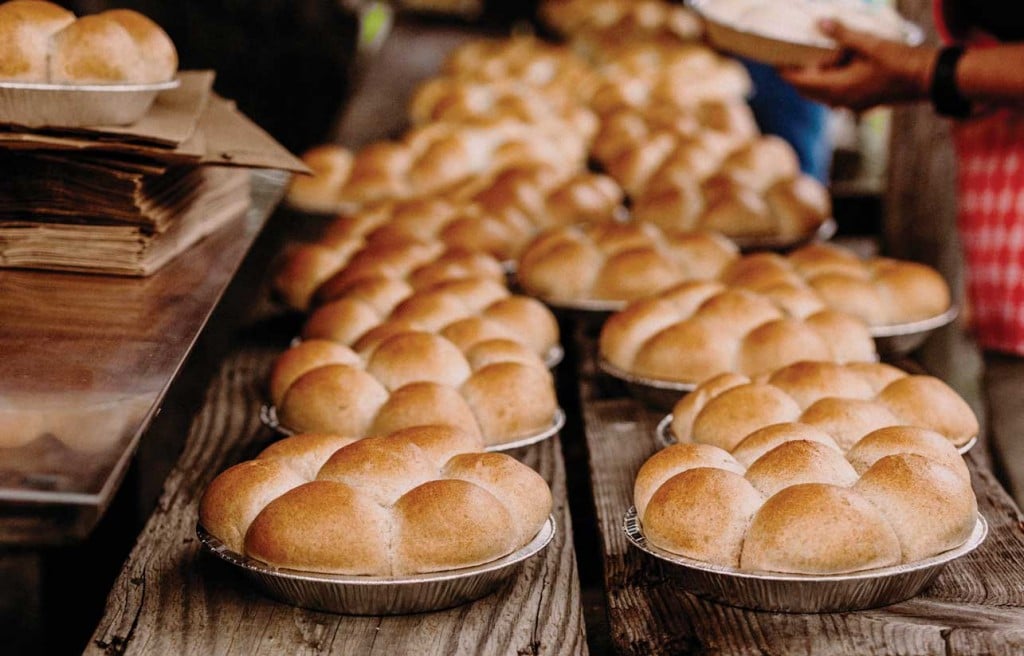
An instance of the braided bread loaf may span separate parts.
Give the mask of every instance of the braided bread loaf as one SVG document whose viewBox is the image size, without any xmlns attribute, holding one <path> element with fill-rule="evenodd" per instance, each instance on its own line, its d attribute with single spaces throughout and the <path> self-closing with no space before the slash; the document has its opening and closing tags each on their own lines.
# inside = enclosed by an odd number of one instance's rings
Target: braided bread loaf
<svg viewBox="0 0 1024 656">
<path fill-rule="evenodd" d="M 852 316 L 829 310 L 819 311 L 798 319 L 790 315 L 768 297 L 744 290 L 727 288 L 719 282 L 693 281 L 680 284 L 661 293 L 635 302 L 610 317 L 602 328 L 599 344 L 601 357 L 619 369 L 642 377 L 694 384 L 726 371 L 757 375 L 803 359 L 814 359 L 841 362 L 871 361 L 877 358 L 873 341 L 865 325 Z"/>
<path fill-rule="evenodd" d="M 463 353 L 456 344 L 439 335 L 407 329 L 394 331 L 368 345 L 358 354 L 341 344 L 323 340 L 306 340 L 285 351 L 275 362 L 270 379 L 270 390 L 281 424 L 289 430 L 300 432 L 333 432 L 355 437 L 381 434 L 416 425 L 437 423 L 453 425 L 482 437 L 487 445 L 498 445 L 539 433 L 552 426 L 558 408 L 552 378 L 544 362 L 521 343 L 504 339 L 488 339 L 475 343 Z"/>
<path fill-rule="evenodd" d="M 731 286 L 745 288 L 764 293 L 811 291 L 819 297 L 824 305 L 859 317 L 872 326 L 879 326 L 906 323 L 934 317 L 946 311 L 951 306 L 951 295 L 947 284 L 938 272 L 924 264 L 881 257 L 862 259 L 850 250 L 831 244 L 813 244 L 794 251 L 785 257 L 769 253 L 751 255 L 733 262 L 723 273 L 720 279 Z"/>
<path fill-rule="evenodd" d="M 872 430 L 897 425 L 917 426 L 938 433 L 954 446 L 962 446 L 979 433 L 978 421 L 969 405 L 941 380 L 930 376 L 912 375 L 889 365 L 877 363 L 852 363 L 843 365 L 827 362 L 801 361 L 752 379 L 736 374 L 724 374 L 705 381 L 692 393 L 682 398 L 673 409 L 672 432 L 682 442 L 692 441 L 711 444 L 730 451 L 743 462 L 748 463 L 772 444 L 770 425 L 782 422 L 798 422 L 826 434 L 844 453 Z"/>
<path fill-rule="evenodd" d="M 477 342 L 498 337 L 515 341 L 524 345 L 540 357 L 546 356 L 559 342 L 558 324 L 551 312 L 539 302 L 526 296 L 512 295 L 502 283 L 485 278 L 465 278 L 444 281 L 415 291 L 401 280 L 377 277 L 361 279 L 311 313 L 300 332 L 303 339 L 325 339 L 362 348 L 362 344 L 374 335 L 387 334 L 395 326 L 438 333 L 453 341 L 464 351 L 471 349 Z"/>
<path fill-rule="evenodd" d="M 869 434 L 851 450 L 849 460 L 823 436 L 800 424 L 773 425 L 778 441 L 745 465 L 720 448 L 705 444 L 677 444 L 655 454 L 639 469 L 634 490 L 635 502 L 646 538 L 658 548 L 711 564 L 748 570 L 824 575 L 845 573 L 917 561 L 959 546 L 969 538 L 977 521 L 977 504 L 963 460 L 948 441 L 925 430 L 903 427 L 886 428 Z"/>
<path fill-rule="evenodd" d="M 275 567 L 336 574 L 389 576 L 450 570 L 490 562 L 525 545 L 537 534 L 552 510 L 550 488 L 535 471 L 504 454 L 478 453 L 482 445 L 474 435 L 446 426 L 421 426 L 361 440 L 327 434 L 301 434 L 279 441 L 253 459 L 227 469 L 211 482 L 200 501 L 199 518 L 203 527 L 233 551 L 253 557 Z"/>
<path fill-rule="evenodd" d="M 527 247 L 517 266 L 517 281 L 527 293 L 551 301 L 606 300 L 630 301 L 659 292 L 684 280 L 716 278 L 739 253 L 732 241 L 714 233 L 664 233 L 652 224 L 604 222 L 556 229 L 542 234 Z"/>
</svg>

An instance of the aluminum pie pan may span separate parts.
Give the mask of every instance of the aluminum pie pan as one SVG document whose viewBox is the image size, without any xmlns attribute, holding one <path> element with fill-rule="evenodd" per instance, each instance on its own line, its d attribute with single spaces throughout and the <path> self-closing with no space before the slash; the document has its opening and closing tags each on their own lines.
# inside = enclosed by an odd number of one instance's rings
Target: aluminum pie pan
<svg viewBox="0 0 1024 656">
<path fill-rule="evenodd" d="M 876 348 L 880 355 L 893 357 L 907 355 L 922 345 L 933 332 L 953 322 L 958 314 L 958 307 L 954 305 L 939 315 L 916 321 L 889 325 L 869 327 L 870 334 L 875 340 Z"/>
<path fill-rule="evenodd" d="M 12 124 L 32 128 L 48 127 L 61 128 L 125 125 L 135 122 L 145 114 L 159 93 L 180 86 L 180 80 L 176 78 L 169 81 L 151 84 L 69 85 L 14 82 L 0 82 L 0 123 Z"/>
<path fill-rule="evenodd" d="M 650 378 L 637 375 L 623 370 L 610 363 L 601 356 L 598 360 L 598 367 L 606 374 L 625 383 L 631 395 L 645 403 L 658 409 L 669 410 L 684 396 L 696 388 L 696 383 Z"/>
<path fill-rule="evenodd" d="M 688 591 L 700 597 L 722 604 L 757 610 L 796 613 L 818 613 L 860 610 L 893 604 L 914 597 L 925 589 L 949 563 L 975 550 L 987 538 L 988 524 L 979 512 L 972 533 L 963 545 L 929 558 L 912 563 L 839 575 L 809 575 L 746 571 L 735 568 L 714 565 L 674 554 L 649 544 L 643 534 L 634 506 L 624 515 L 623 528 L 630 543 L 657 561 L 664 571 Z"/>
<path fill-rule="evenodd" d="M 564 426 L 566 422 L 566 414 L 563 408 L 557 407 L 549 425 L 539 432 L 509 441 L 485 446 L 484 451 L 489 452 L 504 452 L 536 444 L 550 438 L 558 433 Z M 292 436 L 298 432 L 280 423 L 276 407 L 270 404 L 262 404 L 259 411 L 259 417 L 262 424 L 268 428 L 284 436 Z"/>
<path fill-rule="evenodd" d="M 680 443 L 680 441 L 670 428 L 674 417 L 673 414 L 669 414 L 660 420 L 655 429 L 655 439 L 660 448 L 666 448 Z M 978 442 L 978 436 L 975 435 L 962 445 L 956 447 L 958 452 L 962 455 L 966 455 Z"/>
<path fill-rule="evenodd" d="M 476 600 L 493 592 L 517 573 L 526 560 L 542 551 L 552 540 L 556 532 L 554 519 L 550 515 L 538 534 L 525 546 L 501 558 L 481 565 L 442 572 L 396 577 L 382 577 L 326 574 L 275 568 L 255 559 L 233 552 L 197 523 L 196 533 L 204 549 L 239 570 L 267 595 L 285 603 L 305 608 L 348 615 L 392 615 L 441 610 Z"/>
<path fill-rule="evenodd" d="M 707 37 L 712 46 L 731 53 L 776 66 L 808 66 L 830 61 L 839 55 L 841 51 L 838 47 L 823 38 L 809 41 L 786 40 L 737 27 L 713 15 L 709 15 L 708 7 L 714 3 L 709 0 L 688 0 L 687 4 L 703 18 Z M 905 44 L 910 45 L 917 45 L 923 42 L 924 34 L 920 27 L 904 19 L 901 26 Z"/>
<path fill-rule="evenodd" d="M 804 235 L 793 237 L 784 237 L 772 235 L 744 237 L 735 236 L 729 237 L 742 252 L 763 251 L 785 251 L 797 248 L 816 241 L 828 241 L 836 234 L 838 227 L 835 219 L 830 217 L 825 220 L 813 231 Z"/>
</svg>

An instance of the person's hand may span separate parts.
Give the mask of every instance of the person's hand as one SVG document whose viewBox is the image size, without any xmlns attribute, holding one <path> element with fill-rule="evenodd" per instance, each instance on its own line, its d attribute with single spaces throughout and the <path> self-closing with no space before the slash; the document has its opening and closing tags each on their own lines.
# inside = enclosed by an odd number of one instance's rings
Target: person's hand
<svg viewBox="0 0 1024 656">
<path fill-rule="evenodd" d="M 784 69 L 779 74 L 807 97 L 834 106 L 848 107 L 855 110 L 864 110 L 878 105 L 927 99 L 937 50 L 931 47 L 914 47 L 901 43 L 883 39 L 868 33 L 852 30 L 832 20 L 823 20 L 818 28 L 837 42 L 843 54 L 835 61 L 809 67 Z"/>
</svg>

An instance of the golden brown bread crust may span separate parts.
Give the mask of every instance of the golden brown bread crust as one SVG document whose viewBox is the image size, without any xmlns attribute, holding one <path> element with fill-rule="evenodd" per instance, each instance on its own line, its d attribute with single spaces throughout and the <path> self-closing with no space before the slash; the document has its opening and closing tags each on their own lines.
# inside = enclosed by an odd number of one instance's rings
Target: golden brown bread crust
<svg viewBox="0 0 1024 656">
<path fill-rule="evenodd" d="M 750 433 L 732 450 L 733 457 L 747 468 L 764 455 L 787 442 L 795 440 L 818 443 L 833 449 L 838 453 L 843 453 L 833 438 L 826 433 L 810 425 L 796 422 L 781 422 L 773 424 L 769 424 Z"/>
<path fill-rule="evenodd" d="M 911 426 L 891 426 L 874 431 L 861 438 L 846 454 L 847 458 L 860 475 L 883 457 L 902 453 L 913 453 L 924 456 L 949 467 L 966 479 L 970 480 L 970 474 L 963 458 L 950 441 L 939 433 L 923 428 Z"/>
<path fill-rule="evenodd" d="M 359 436 L 367 434 L 378 413 L 389 397 L 387 391 L 374 377 L 357 367 L 343 364 L 333 364 L 315 368 L 301 375 L 287 390 L 279 410 L 279 418 L 283 425 L 296 432 L 330 432 L 345 435 Z"/>
<path fill-rule="evenodd" d="M 743 541 L 751 519 L 762 503 L 761 495 L 739 474 L 726 470 L 708 467 L 697 467 L 675 475 L 658 488 L 649 501 L 642 519 L 644 534 L 653 545 L 687 557 L 715 564 L 734 567 L 739 565 Z"/>
<path fill-rule="evenodd" d="M 702 467 L 710 467 L 729 471 L 742 475 L 745 469 L 727 452 L 711 445 L 687 443 L 672 445 L 656 453 L 645 462 L 637 473 L 634 485 L 634 502 L 638 516 L 643 517 L 651 497 L 668 479 L 687 470 Z"/>
<path fill-rule="evenodd" d="M 327 340 L 305 340 L 281 354 L 275 361 L 271 371 L 269 382 L 269 392 L 272 403 L 278 407 L 282 406 L 285 394 L 290 386 L 303 374 L 312 369 L 329 364 L 345 364 L 360 367 L 361 363 L 360 358 L 349 348 L 341 344 Z"/>
<path fill-rule="evenodd" d="M 904 453 L 884 457 L 874 463 L 859 479 L 853 489 L 866 498 L 887 518 L 899 539 L 904 561 L 916 561 L 958 546 L 969 537 L 976 523 L 977 504 L 968 479 L 945 465 L 921 455 Z"/>
<path fill-rule="evenodd" d="M 120 24 L 129 34 L 138 46 L 143 66 L 142 81 L 155 83 L 172 79 L 178 68 L 178 57 L 173 42 L 162 28 L 143 14 L 129 9 L 113 9 L 105 11 L 102 15 Z"/>
<path fill-rule="evenodd" d="M 454 388 L 430 382 L 411 383 L 393 391 L 381 408 L 368 432 L 374 434 L 388 434 L 399 430 L 416 426 L 432 424 L 450 425 L 477 435 L 483 435 L 482 429 L 464 397 Z"/>
<path fill-rule="evenodd" d="M 558 406 L 550 374 L 546 370 L 513 362 L 500 362 L 487 365 L 473 374 L 463 385 L 460 391 L 476 417 L 487 444 L 498 444 L 538 433 L 550 427 Z"/>
<path fill-rule="evenodd" d="M 142 45 L 125 26 L 123 13 L 111 15 L 104 13 L 80 17 L 52 37 L 49 65 L 49 77 L 51 82 L 60 83 L 93 84 L 134 83 L 140 84 L 167 81 L 171 76 L 164 77 L 171 62 L 158 60 L 148 61 L 142 50 Z M 169 54 L 165 47 L 171 45 L 168 40 L 161 49 L 165 59 Z M 133 22 L 132 31 L 139 26 Z M 173 63 L 176 70 L 176 54 Z M 160 79 L 152 79 L 155 74 Z"/>
<path fill-rule="evenodd" d="M 549 517 L 552 501 L 549 488 L 540 476 L 508 455 L 478 453 L 483 443 L 467 433 L 449 427 L 429 425 L 356 441 L 332 435 L 297 435 L 272 445 L 257 458 L 226 470 L 211 483 L 200 505 L 200 522 L 231 549 L 277 566 L 306 571 L 386 576 L 460 568 L 492 560 L 528 543 Z"/>
<path fill-rule="evenodd" d="M 743 569 L 813 574 L 838 574 L 898 564 L 901 560 L 900 545 L 893 529 L 875 507 L 863 497 L 850 489 L 827 484 L 807 483 L 788 487 L 767 500 L 753 517 L 744 542 L 740 564 Z"/>
<path fill-rule="evenodd" d="M 393 336 L 380 343 L 367 363 L 367 372 L 374 376 L 389 390 L 394 390 L 413 382 L 429 381 L 457 388 L 471 375 L 470 367 L 461 352 L 454 344 L 440 336 L 422 332 L 405 332 Z"/>
<path fill-rule="evenodd" d="M 259 459 L 240 463 L 222 472 L 206 489 L 199 505 L 199 520 L 206 530 L 217 537 L 231 550 L 243 553 L 246 532 L 253 520 L 270 501 L 307 480 L 284 463 L 273 459 Z"/>
<path fill-rule="evenodd" d="M 820 442 L 800 439 L 792 439 L 784 442 L 760 457 L 749 465 L 744 477 L 767 499 L 780 491 L 791 486 L 804 483 L 827 483 L 847 487 L 854 484 L 858 479 L 857 473 L 838 448 L 826 445 Z"/>
<path fill-rule="evenodd" d="M 387 511 L 363 493 L 343 483 L 317 480 L 296 487 L 274 499 L 254 519 L 246 535 L 244 552 L 275 567 L 318 572 L 360 575 L 390 575 L 388 540 L 391 527 Z"/>
<path fill-rule="evenodd" d="M 42 83 L 49 81 L 48 65 L 49 43 L 52 36 L 75 20 L 74 14 L 55 4 L 38 0 L 13 0 L 0 5 L 0 79 Z"/>
</svg>

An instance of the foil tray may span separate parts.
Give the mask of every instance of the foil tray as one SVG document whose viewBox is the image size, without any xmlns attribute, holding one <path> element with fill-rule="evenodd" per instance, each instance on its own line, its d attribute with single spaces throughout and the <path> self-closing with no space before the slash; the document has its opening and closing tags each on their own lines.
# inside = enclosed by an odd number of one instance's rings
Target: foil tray
<svg viewBox="0 0 1024 656">
<path fill-rule="evenodd" d="M 874 338 L 879 355 L 883 357 L 899 357 L 907 355 L 920 347 L 934 331 L 951 323 L 959 315 L 957 306 L 952 306 L 944 312 L 936 316 L 912 322 L 897 324 L 869 327 L 870 334 Z"/>
<path fill-rule="evenodd" d="M 738 28 L 709 15 L 707 10 L 714 0 L 688 0 L 687 4 L 703 18 L 707 37 L 712 46 L 731 53 L 776 66 L 809 66 L 832 60 L 840 54 L 840 50 L 823 38 L 812 41 L 789 41 Z M 918 45 L 924 40 L 924 33 L 918 26 L 904 19 L 902 29 L 905 43 L 909 45 Z"/>
<path fill-rule="evenodd" d="M 660 448 L 665 448 L 679 443 L 678 439 L 672 431 L 671 426 L 673 419 L 673 414 L 669 414 L 657 423 L 655 431 L 655 440 Z M 962 455 L 966 455 L 978 442 L 978 436 L 974 435 L 966 443 L 957 447 L 958 452 Z"/>
<path fill-rule="evenodd" d="M 625 514 L 623 526 L 628 540 L 633 546 L 656 560 L 663 570 L 689 592 L 714 602 L 757 610 L 797 613 L 820 613 L 858 610 L 878 607 L 900 602 L 915 596 L 927 588 L 947 564 L 971 552 L 983 542 L 988 532 L 987 522 L 979 513 L 974 530 L 965 543 L 958 547 L 930 558 L 912 563 L 845 574 L 824 576 L 745 571 L 734 568 L 714 565 L 673 554 L 649 544 L 643 534 L 635 509 L 631 507 Z"/>
<path fill-rule="evenodd" d="M 551 542 L 556 532 L 554 518 L 550 516 L 533 540 L 515 552 L 486 564 L 442 572 L 396 577 L 379 577 L 326 574 L 275 568 L 255 559 L 233 552 L 197 524 L 197 534 L 204 549 L 239 570 L 267 595 L 285 603 L 315 610 L 354 615 L 394 615 L 439 610 L 467 603 L 492 593 L 517 573 L 524 561 L 540 552 Z"/>
<path fill-rule="evenodd" d="M 777 236 L 729 237 L 743 253 L 758 251 L 785 251 L 792 250 L 816 241 L 827 241 L 835 235 L 838 227 L 835 219 L 830 217 L 825 220 L 811 233 L 793 238 L 784 238 Z"/>
<path fill-rule="evenodd" d="M 639 376 L 623 370 L 601 357 L 598 360 L 598 367 L 609 376 L 624 382 L 631 395 L 654 408 L 666 410 L 671 410 L 681 397 L 694 390 L 698 384 L 684 382 L 650 378 Z"/>
<path fill-rule="evenodd" d="M 542 360 L 548 369 L 553 369 L 559 365 L 564 358 L 565 354 L 564 348 L 560 343 L 556 343 L 542 356 Z M 303 342 L 302 337 L 296 336 L 289 341 L 289 348 L 294 348 Z"/>
<path fill-rule="evenodd" d="M 151 84 L 75 85 L 10 82 L 0 82 L 0 123 L 12 124 L 30 128 L 51 127 L 60 128 L 125 125 L 133 123 L 145 115 L 159 92 L 176 88 L 180 85 L 180 80 L 174 79 L 166 82 Z"/>
<path fill-rule="evenodd" d="M 486 446 L 484 450 L 488 452 L 504 452 L 538 443 L 550 438 L 559 432 L 564 426 L 566 422 L 566 412 L 559 406 L 552 417 L 551 424 L 540 432 L 511 441 Z M 280 423 L 275 405 L 264 404 L 260 406 L 259 417 L 263 425 L 284 436 L 292 436 L 297 432 Z"/>
</svg>

